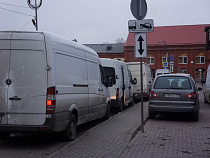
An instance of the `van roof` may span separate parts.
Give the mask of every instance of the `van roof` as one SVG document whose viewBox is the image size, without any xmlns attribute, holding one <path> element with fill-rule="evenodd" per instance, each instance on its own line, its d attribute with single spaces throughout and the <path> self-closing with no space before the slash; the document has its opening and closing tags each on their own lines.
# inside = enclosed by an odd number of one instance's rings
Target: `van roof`
<svg viewBox="0 0 210 158">
<path fill-rule="evenodd" d="M 114 62 L 125 63 L 125 62 L 117 60 L 117 59 L 104 58 L 99 58 L 102 60 L 110 62 Z"/>
<path fill-rule="evenodd" d="M 23 35 L 23 36 L 19 36 L 18 38 L 23 39 L 24 37 L 25 32 L 26 33 L 44 34 L 43 35 L 48 37 L 52 40 L 51 41 L 58 43 L 61 43 L 62 41 L 62 44 L 70 45 L 71 46 L 85 51 L 96 56 L 98 56 L 98 54 L 92 49 L 84 45 L 80 44 L 76 42 L 74 42 L 70 40 L 60 36 L 56 35 L 52 33 L 47 32 L 43 31 L 45 32 L 33 31 L 0 31 L 0 33 L 22 33 Z M 29 38 L 33 38 L 31 37 L 26 37 Z M 38 38 L 37 40 L 39 40 Z"/>
</svg>

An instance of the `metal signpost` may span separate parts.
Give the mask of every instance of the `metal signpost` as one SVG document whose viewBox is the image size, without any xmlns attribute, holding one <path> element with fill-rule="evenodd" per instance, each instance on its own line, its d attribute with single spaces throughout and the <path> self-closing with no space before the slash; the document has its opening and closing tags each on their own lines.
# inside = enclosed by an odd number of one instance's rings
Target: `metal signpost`
<svg viewBox="0 0 210 158">
<path fill-rule="evenodd" d="M 143 20 L 146 15 L 147 11 L 147 4 L 145 0 L 132 0 L 131 3 L 130 8 L 131 6 L 131 11 L 133 15 L 137 20 L 130 20 L 128 23 L 129 32 L 135 32 L 135 56 L 136 58 L 140 58 L 140 66 L 141 84 L 141 117 L 142 131 L 144 134 L 144 123 L 143 104 L 143 80 L 142 63 L 142 59 L 143 57 L 147 57 L 147 39 L 146 32 L 152 32 L 154 28 L 154 23 L 152 19 L 147 19 Z"/>
</svg>

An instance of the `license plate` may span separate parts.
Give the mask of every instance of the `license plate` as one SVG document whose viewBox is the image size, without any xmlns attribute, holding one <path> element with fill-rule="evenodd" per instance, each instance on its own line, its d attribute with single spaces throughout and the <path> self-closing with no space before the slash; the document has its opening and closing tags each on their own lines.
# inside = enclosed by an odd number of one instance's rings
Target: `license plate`
<svg viewBox="0 0 210 158">
<path fill-rule="evenodd" d="M 164 97 L 176 98 L 180 98 L 180 95 L 178 94 L 165 94 Z"/>
</svg>

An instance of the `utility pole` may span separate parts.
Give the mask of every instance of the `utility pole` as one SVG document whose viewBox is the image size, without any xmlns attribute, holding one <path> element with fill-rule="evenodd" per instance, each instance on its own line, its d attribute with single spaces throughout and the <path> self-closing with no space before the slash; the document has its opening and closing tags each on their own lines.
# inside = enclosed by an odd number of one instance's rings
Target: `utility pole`
<svg viewBox="0 0 210 158">
<path fill-rule="evenodd" d="M 35 10 L 35 19 L 32 19 L 32 22 L 36 28 L 36 31 L 38 31 L 38 11 L 37 13 L 38 8 L 42 5 L 42 0 L 39 0 L 39 4 L 37 4 L 37 0 L 33 0 L 35 1 L 31 0 L 27 0 L 28 5 L 31 9 Z M 31 2 L 33 1 L 34 3 Z"/>
<path fill-rule="evenodd" d="M 35 14 L 36 26 L 36 31 L 38 31 L 38 22 L 37 9 L 37 0 L 35 0 Z"/>
</svg>

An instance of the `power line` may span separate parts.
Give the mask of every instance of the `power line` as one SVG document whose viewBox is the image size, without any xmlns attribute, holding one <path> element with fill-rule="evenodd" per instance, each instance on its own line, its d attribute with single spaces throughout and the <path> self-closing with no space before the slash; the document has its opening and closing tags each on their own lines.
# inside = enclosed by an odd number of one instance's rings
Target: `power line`
<svg viewBox="0 0 210 158">
<path fill-rule="evenodd" d="M 28 22 L 31 22 L 31 20 L 29 21 L 22 27 L 21 27 L 20 31 L 21 30 L 26 26 L 30 23 Z"/>
<path fill-rule="evenodd" d="M 4 3 L 0 3 L 1 4 L 11 6 L 24 8 L 30 9 L 28 7 L 15 5 Z"/>
<path fill-rule="evenodd" d="M 0 9 L 6 10 L 12 12 L 20 14 L 27 16 L 34 17 L 34 16 L 27 14 L 15 11 L 8 9 L 0 7 Z"/>
</svg>

